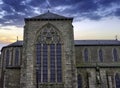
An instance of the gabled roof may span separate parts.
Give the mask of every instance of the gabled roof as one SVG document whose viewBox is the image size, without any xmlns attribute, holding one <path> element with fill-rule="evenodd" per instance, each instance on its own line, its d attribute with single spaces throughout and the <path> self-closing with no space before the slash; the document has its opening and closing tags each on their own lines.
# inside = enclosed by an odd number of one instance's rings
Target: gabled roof
<svg viewBox="0 0 120 88">
<path fill-rule="evenodd" d="M 59 20 L 63 20 L 61 19 L 68 20 L 73 20 L 73 18 L 71 17 L 67 17 L 56 14 L 48 11 L 48 12 L 34 17 L 30 18 L 26 18 L 26 20 L 33 20 L 37 19 L 42 20 L 56 20 L 54 19 Z"/>
<path fill-rule="evenodd" d="M 76 45 L 120 45 L 120 41 L 116 40 L 75 40 L 74 43 Z"/>
</svg>

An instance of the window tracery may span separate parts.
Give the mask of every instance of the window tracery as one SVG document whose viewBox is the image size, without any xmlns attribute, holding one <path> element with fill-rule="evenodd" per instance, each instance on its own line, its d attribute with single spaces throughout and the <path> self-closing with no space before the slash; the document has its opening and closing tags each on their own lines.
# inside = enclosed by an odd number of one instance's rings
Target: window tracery
<svg viewBox="0 0 120 88">
<path fill-rule="evenodd" d="M 50 26 L 46 26 L 45 28 L 41 30 L 39 36 L 38 37 L 38 41 L 39 43 L 48 44 L 54 44 L 61 43 L 60 35 L 58 33 L 55 29 L 54 27 Z"/>
<path fill-rule="evenodd" d="M 36 59 L 36 63 L 38 67 L 38 69 L 36 71 L 37 82 L 42 83 L 50 82 L 53 83 L 57 83 L 55 82 L 61 83 L 62 81 L 62 44 L 60 36 L 57 30 L 51 25 L 49 25 L 45 26 L 41 31 L 40 29 L 39 35 L 37 39 L 36 52 L 37 57 Z"/>
</svg>

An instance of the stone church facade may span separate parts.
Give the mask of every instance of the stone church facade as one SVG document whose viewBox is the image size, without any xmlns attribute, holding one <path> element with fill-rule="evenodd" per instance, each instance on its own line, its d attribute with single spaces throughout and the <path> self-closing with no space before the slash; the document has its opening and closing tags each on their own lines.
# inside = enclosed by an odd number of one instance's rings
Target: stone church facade
<svg viewBox="0 0 120 88">
<path fill-rule="evenodd" d="M 22 41 L 17 41 L 7 46 L 3 47 L 1 51 L 0 66 L 0 88 L 120 88 L 120 41 L 116 40 L 74 40 L 73 30 L 73 26 L 72 24 L 73 18 L 61 16 L 50 12 L 34 17 L 30 18 L 25 18 L 24 35 L 24 40 Z"/>
</svg>

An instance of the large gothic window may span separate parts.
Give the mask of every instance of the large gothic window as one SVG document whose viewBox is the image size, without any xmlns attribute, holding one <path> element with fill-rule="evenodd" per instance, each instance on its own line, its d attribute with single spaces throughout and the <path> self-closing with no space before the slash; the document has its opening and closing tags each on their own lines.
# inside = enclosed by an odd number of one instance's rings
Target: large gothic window
<svg viewBox="0 0 120 88">
<path fill-rule="evenodd" d="M 87 62 L 88 62 L 88 49 L 86 47 L 84 50 L 84 61 Z"/>
<path fill-rule="evenodd" d="M 101 48 L 99 51 L 99 58 L 100 62 L 103 62 L 103 53 Z"/>
<path fill-rule="evenodd" d="M 115 76 L 115 78 L 116 88 L 120 88 L 120 74 L 117 73 Z"/>
<path fill-rule="evenodd" d="M 77 78 L 78 80 L 78 88 L 82 88 L 82 78 L 80 74 L 79 74 Z"/>
<path fill-rule="evenodd" d="M 8 49 L 6 52 L 6 66 L 9 66 L 10 55 L 8 54 L 10 54 Z"/>
<path fill-rule="evenodd" d="M 114 48 L 113 51 L 113 58 L 115 62 L 118 61 L 118 56 L 116 48 Z"/>
<path fill-rule="evenodd" d="M 19 51 L 16 47 L 15 54 L 15 66 L 18 66 L 19 64 Z"/>
<path fill-rule="evenodd" d="M 53 83 L 61 83 L 62 81 L 62 44 L 60 36 L 54 27 L 50 25 L 49 25 L 45 27 L 39 32 L 38 40 L 37 38 L 36 51 L 36 63 L 38 67 L 37 68 L 36 74 L 37 74 L 36 76 L 38 84 L 39 83 L 44 83 L 48 82 Z"/>
</svg>

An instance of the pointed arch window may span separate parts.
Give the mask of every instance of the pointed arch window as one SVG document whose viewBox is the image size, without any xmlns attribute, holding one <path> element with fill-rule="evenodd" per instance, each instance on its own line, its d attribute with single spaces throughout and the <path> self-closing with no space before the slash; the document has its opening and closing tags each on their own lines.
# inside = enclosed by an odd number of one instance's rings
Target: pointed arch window
<svg viewBox="0 0 120 88">
<path fill-rule="evenodd" d="M 118 56 L 116 48 L 114 48 L 113 51 L 113 58 L 116 63 L 118 60 Z"/>
<path fill-rule="evenodd" d="M 82 88 L 82 78 L 80 74 L 79 73 L 77 78 L 78 80 L 78 88 Z"/>
<path fill-rule="evenodd" d="M 115 78 L 116 88 L 120 88 L 120 74 L 118 73 L 116 73 Z"/>
<path fill-rule="evenodd" d="M 88 56 L 88 49 L 86 47 L 84 50 L 84 61 L 87 62 L 88 62 L 89 57 Z"/>
<path fill-rule="evenodd" d="M 15 66 L 18 66 L 19 64 L 19 51 L 16 47 L 15 52 Z"/>
<path fill-rule="evenodd" d="M 6 66 L 9 66 L 10 54 L 8 49 L 6 52 Z"/>
<path fill-rule="evenodd" d="M 36 63 L 38 67 L 38 68 L 36 72 L 36 76 L 38 84 L 39 83 L 47 83 L 45 82 L 58 83 L 56 82 L 61 83 L 62 81 L 62 44 L 60 36 L 56 30 L 52 25 L 48 25 L 46 26 L 41 30 L 37 40 L 36 49 Z"/>
<path fill-rule="evenodd" d="M 99 58 L 100 62 L 103 62 L 103 52 L 101 48 L 99 51 Z"/>
</svg>

